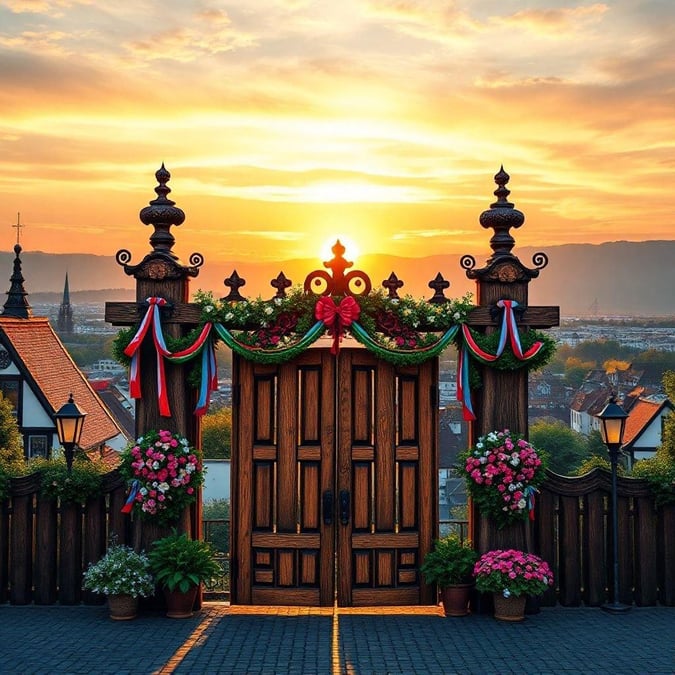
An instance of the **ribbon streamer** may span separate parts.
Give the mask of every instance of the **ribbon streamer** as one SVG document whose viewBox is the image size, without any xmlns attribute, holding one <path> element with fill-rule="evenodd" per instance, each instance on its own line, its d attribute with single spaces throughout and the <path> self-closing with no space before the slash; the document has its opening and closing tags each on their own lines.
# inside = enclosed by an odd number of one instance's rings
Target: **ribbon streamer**
<svg viewBox="0 0 675 675">
<path fill-rule="evenodd" d="M 132 398 L 141 398 L 140 365 L 140 347 L 149 330 L 152 329 L 153 339 L 156 351 L 157 365 L 157 384 L 160 416 L 170 417 L 171 415 L 166 388 L 164 365 L 164 357 L 171 355 L 166 346 L 161 328 L 160 308 L 168 304 L 165 299 L 153 296 L 146 299 L 149 306 L 134 337 L 125 349 L 123 353 L 131 358 L 130 378 L 130 394 Z"/>
<path fill-rule="evenodd" d="M 527 504 L 529 511 L 529 517 L 530 521 L 535 521 L 535 495 L 539 491 L 531 485 L 528 485 L 524 491 L 524 495 L 527 500 Z"/>
<path fill-rule="evenodd" d="M 533 344 L 527 352 L 523 353 L 514 312 L 514 308 L 518 306 L 518 302 L 510 300 L 501 300 L 497 302 L 497 306 L 504 309 L 502 320 L 502 328 L 499 346 L 497 352 L 497 356 L 501 355 L 505 346 L 508 334 L 512 351 L 517 358 L 522 361 L 529 360 L 538 353 L 543 346 L 542 342 L 538 341 Z"/>
<path fill-rule="evenodd" d="M 131 513 L 135 499 L 140 489 L 140 480 L 134 479 L 131 483 L 130 490 L 124 505 L 121 510 L 122 513 Z"/>
<path fill-rule="evenodd" d="M 462 402 L 463 412 L 463 419 L 466 421 L 475 421 L 476 419 L 472 404 L 470 388 L 469 371 L 470 365 L 469 352 L 465 342 L 459 350 L 458 357 L 457 382 L 457 400 Z"/>
</svg>

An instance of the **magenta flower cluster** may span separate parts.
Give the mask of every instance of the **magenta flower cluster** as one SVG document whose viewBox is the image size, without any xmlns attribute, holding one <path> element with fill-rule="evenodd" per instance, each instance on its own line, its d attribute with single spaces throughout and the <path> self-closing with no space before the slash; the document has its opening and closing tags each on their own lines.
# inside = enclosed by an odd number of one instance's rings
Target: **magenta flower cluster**
<svg viewBox="0 0 675 675">
<path fill-rule="evenodd" d="M 500 526 L 526 518 L 533 507 L 535 488 L 544 478 L 544 469 L 543 462 L 536 449 L 520 436 L 513 435 L 507 430 L 491 432 L 480 438 L 476 444 L 461 456 L 462 469 L 467 481 L 467 487 L 477 506 L 482 513 L 495 519 Z"/>
<path fill-rule="evenodd" d="M 474 566 L 473 574 L 476 580 L 476 589 L 482 592 L 502 593 L 504 597 L 528 595 L 540 595 L 554 584 L 553 574 L 547 562 L 533 554 L 513 549 L 499 549 L 489 551 L 482 555 Z"/>
<path fill-rule="evenodd" d="M 131 489 L 134 496 L 134 509 L 144 515 L 158 518 L 162 522 L 168 523 L 177 520 L 182 514 L 185 507 L 196 500 L 197 489 L 203 482 L 203 467 L 201 457 L 191 448 L 186 438 L 166 430 L 151 430 L 142 436 L 124 452 L 120 471 L 131 481 Z"/>
</svg>

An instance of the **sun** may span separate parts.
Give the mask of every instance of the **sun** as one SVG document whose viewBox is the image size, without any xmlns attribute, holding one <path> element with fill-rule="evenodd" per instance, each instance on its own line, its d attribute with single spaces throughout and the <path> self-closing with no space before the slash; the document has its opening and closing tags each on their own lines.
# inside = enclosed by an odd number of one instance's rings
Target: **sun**
<svg viewBox="0 0 675 675">
<path fill-rule="evenodd" d="M 329 239 L 326 239 L 321 246 L 320 253 L 321 261 L 330 261 L 334 256 L 332 248 L 338 240 L 344 246 L 345 250 L 343 257 L 350 262 L 355 262 L 361 251 L 357 242 L 351 236 L 340 234 L 332 234 Z"/>
</svg>

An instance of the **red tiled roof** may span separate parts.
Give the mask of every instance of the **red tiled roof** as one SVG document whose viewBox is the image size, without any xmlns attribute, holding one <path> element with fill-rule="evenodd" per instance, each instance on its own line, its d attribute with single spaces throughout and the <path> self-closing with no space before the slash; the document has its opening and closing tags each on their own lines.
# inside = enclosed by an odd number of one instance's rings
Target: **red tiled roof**
<svg viewBox="0 0 675 675">
<path fill-rule="evenodd" d="M 639 399 L 632 407 L 627 418 L 624 434 L 623 446 L 627 447 L 634 443 L 637 439 L 647 428 L 666 404 L 666 402 L 656 402 L 643 399 Z"/>
<path fill-rule="evenodd" d="M 102 444 L 107 440 L 117 436 L 121 431 L 99 398 L 78 368 L 53 330 L 47 318 L 16 318 L 0 315 L 0 328 L 14 348 L 36 386 L 43 394 L 52 410 L 47 412 L 54 414 L 67 401 L 72 392 L 75 401 L 87 415 L 84 425 L 80 445 L 85 450 Z"/>
</svg>

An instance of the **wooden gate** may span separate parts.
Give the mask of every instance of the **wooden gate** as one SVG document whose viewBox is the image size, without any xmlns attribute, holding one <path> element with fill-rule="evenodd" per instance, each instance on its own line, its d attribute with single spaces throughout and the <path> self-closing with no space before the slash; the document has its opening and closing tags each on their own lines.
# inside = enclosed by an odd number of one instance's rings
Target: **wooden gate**
<svg viewBox="0 0 675 675">
<path fill-rule="evenodd" d="M 433 604 L 434 590 L 423 583 L 418 568 L 436 533 L 437 514 L 436 401 L 438 363 L 436 358 L 415 367 L 396 367 L 377 359 L 364 349 L 342 348 L 336 358 L 327 348 L 311 348 L 294 361 L 280 365 L 258 365 L 234 355 L 234 406 L 232 471 L 233 559 L 232 601 L 237 604 L 330 606 L 336 601 L 341 606 Z"/>
</svg>

